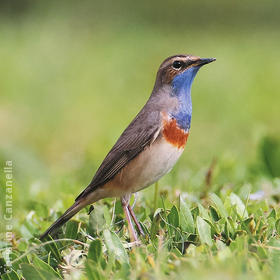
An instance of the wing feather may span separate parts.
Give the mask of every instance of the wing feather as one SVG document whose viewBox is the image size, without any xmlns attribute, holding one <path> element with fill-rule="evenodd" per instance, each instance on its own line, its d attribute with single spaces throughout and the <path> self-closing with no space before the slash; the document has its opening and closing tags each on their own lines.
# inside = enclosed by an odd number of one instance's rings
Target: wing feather
<svg viewBox="0 0 280 280">
<path fill-rule="evenodd" d="M 130 124 L 122 134 L 113 147 L 109 152 L 100 166 L 97 171 L 91 182 L 88 186 L 76 199 L 77 200 L 83 197 L 89 193 L 100 187 L 110 180 L 131 160 L 141 152 L 146 146 L 151 144 L 155 139 L 159 133 L 161 125 L 160 120 L 160 111 L 149 111 L 149 107 L 145 106 Z"/>
</svg>

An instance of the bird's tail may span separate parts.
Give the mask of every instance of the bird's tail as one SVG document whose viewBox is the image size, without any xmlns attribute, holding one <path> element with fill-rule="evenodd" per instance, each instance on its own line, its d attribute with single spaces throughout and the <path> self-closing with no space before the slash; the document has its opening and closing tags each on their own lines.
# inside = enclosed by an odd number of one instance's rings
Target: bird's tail
<svg viewBox="0 0 280 280">
<path fill-rule="evenodd" d="M 71 207 L 66 210 L 64 214 L 55 221 L 40 237 L 40 240 L 44 239 L 45 237 L 49 235 L 53 235 L 56 231 L 70 219 L 78 212 L 84 207 L 86 206 L 85 201 L 83 200 L 77 200 Z"/>
</svg>

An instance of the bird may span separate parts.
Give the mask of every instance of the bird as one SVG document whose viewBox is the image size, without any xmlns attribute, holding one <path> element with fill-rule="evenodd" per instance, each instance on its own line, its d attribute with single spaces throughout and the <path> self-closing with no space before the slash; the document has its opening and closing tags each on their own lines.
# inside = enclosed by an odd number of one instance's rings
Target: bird
<svg viewBox="0 0 280 280">
<path fill-rule="evenodd" d="M 77 197 L 71 207 L 61 216 L 40 236 L 41 241 L 48 236 L 54 236 L 60 227 L 64 224 L 83 208 L 101 199 L 109 197 L 120 198 L 121 202 L 128 225 L 128 230 L 131 242 L 139 242 L 138 237 L 132 222 L 133 220 L 140 234 L 145 235 L 137 219 L 133 209 L 129 204 L 131 195 L 153 184 L 171 170 L 183 152 L 190 132 L 192 113 L 191 87 L 198 70 L 203 66 L 217 60 L 213 58 L 202 58 L 198 56 L 187 54 L 169 56 L 162 62 L 158 70 L 154 86 L 151 94 L 145 105 L 122 133 L 99 167 L 90 183 Z"/>
</svg>

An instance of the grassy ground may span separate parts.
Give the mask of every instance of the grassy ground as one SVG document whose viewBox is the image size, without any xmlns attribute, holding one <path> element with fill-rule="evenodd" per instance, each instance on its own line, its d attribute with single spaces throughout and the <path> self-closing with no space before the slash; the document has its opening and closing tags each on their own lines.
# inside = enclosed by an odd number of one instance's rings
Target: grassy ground
<svg viewBox="0 0 280 280">
<path fill-rule="evenodd" d="M 0 64 L 1 103 L 0 108 L 1 149 L 0 154 L 3 167 L 8 159 L 13 161 L 13 242 L 5 242 L 5 223 L 1 223 L 1 252 L 12 247 L 13 273 L 1 277 L 5 279 L 17 279 L 23 275 L 27 279 L 55 279 L 63 276 L 72 279 L 171 279 L 175 278 L 226 279 L 276 279 L 279 274 L 280 242 L 279 178 L 279 158 L 276 153 L 279 145 L 271 140 L 263 140 L 266 135 L 279 136 L 279 78 L 280 70 L 278 29 L 239 30 L 230 32 L 210 26 L 207 30 L 173 30 L 166 35 L 166 30 L 130 26 L 100 27 L 95 29 L 79 28 L 55 17 L 46 21 L 34 18 L 18 25 L 4 20 L 1 25 Z M 148 98 L 153 85 L 157 68 L 162 60 L 169 55 L 186 52 L 207 57 L 217 57 L 217 61 L 201 70 L 193 85 L 193 104 L 194 110 L 191 134 L 185 153 L 172 172 L 160 181 L 158 192 L 152 187 L 140 193 L 135 210 L 147 234 L 140 247 L 128 249 L 128 235 L 120 205 L 109 199 L 97 203 L 90 217 L 84 210 L 68 223 L 60 237 L 66 239 L 55 243 L 41 244 L 37 238 L 61 212 L 65 210 L 90 180 L 104 156 L 121 132 Z M 5 214 L 5 177 L 1 171 L 1 214 Z"/>
</svg>

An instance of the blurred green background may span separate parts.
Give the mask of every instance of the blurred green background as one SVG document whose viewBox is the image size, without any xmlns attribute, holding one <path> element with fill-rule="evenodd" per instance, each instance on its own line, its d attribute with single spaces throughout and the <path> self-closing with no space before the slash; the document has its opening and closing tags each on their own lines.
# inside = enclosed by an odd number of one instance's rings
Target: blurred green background
<svg viewBox="0 0 280 280">
<path fill-rule="evenodd" d="M 215 157 L 220 163 L 216 184 L 245 181 L 259 171 L 255 166 L 260 159 L 259 147 L 263 137 L 269 135 L 278 136 L 280 131 L 279 120 L 280 95 L 279 16 L 280 1 L 259 1 L 181 1 L 177 0 L 159 1 L 33 1 L 22 0 L 18 1 L 0 1 L 0 154 L 2 166 L 5 160 L 13 160 L 15 185 L 14 190 L 14 220 L 22 220 L 28 211 L 29 201 L 35 200 L 51 206 L 62 200 L 68 206 L 84 187 L 88 184 L 102 160 L 120 134 L 144 104 L 151 92 L 158 67 L 167 56 L 180 53 L 189 53 L 205 57 L 216 57 L 217 61 L 201 70 L 195 80 L 192 91 L 193 99 L 193 117 L 191 133 L 186 150 L 173 172 L 160 181 L 161 189 L 172 184 L 172 188 L 191 192 L 200 187 L 205 172 Z M 153 189 L 142 192 L 144 196 Z"/>
</svg>

